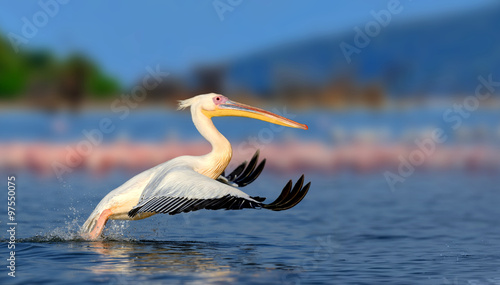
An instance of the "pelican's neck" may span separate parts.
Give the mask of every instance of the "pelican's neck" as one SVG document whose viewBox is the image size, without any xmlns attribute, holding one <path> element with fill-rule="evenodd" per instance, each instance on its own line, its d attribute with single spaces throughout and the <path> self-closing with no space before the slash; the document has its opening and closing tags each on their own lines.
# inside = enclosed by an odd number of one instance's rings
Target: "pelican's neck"
<svg viewBox="0 0 500 285">
<path fill-rule="evenodd" d="M 213 179 L 218 178 L 222 173 L 230 162 L 232 155 L 232 150 L 231 145 L 227 139 L 216 129 L 211 119 L 209 118 L 201 112 L 194 109 L 193 108 L 192 113 L 193 122 L 197 129 L 204 138 L 209 141 L 212 147 L 212 152 L 200 157 L 199 164 L 196 170 L 197 172 Z"/>
</svg>

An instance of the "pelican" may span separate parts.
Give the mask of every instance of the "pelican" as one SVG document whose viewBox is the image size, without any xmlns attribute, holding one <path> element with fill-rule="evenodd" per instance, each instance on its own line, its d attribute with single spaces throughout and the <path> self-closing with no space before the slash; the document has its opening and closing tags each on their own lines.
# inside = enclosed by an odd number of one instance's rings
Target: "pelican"
<svg viewBox="0 0 500 285">
<path fill-rule="evenodd" d="M 259 152 L 255 154 L 248 164 L 244 162 L 228 175 L 224 172 L 232 157 L 232 148 L 230 143 L 215 127 L 211 118 L 219 116 L 238 116 L 256 119 L 288 127 L 308 130 L 307 126 L 261 109 L 232 101 L 226 97 L 218 94 L 210 93 L 179 101 L 179 110 L 190 107 L 193 123 L 202 136 L 212 145 L 212 151 L 206 155 L 198 156 L 181 156 L 170 160 L 137 175 L 109 193 L 99 203 L 81 228 L 81 234 L 85 239 L 94 240 L 99 238 L 108 220 L 140 220 L 159 213 L 171 215 L 203 209 L 215 210 L 219 209 L 236 210 L 247 208 L 261 208 L 277 211 L 290 209 L 299 203 L 306 195 L 310 186 L 310 182 L 304 186 L 303 174 L 294 186 L 291 179 L 286 185 L 277 199 L 269 204 L 263 203 L 265 198 L 254 196 L 250 196 L 238 189 L 251 183 L 258 177 L 265 165 L 265 159 L 257 165 Z"/>
</svg>

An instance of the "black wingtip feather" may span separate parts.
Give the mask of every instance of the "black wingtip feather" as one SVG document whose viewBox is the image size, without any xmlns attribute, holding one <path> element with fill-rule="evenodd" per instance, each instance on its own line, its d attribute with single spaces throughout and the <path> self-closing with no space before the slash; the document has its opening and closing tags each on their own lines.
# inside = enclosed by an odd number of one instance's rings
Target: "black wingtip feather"
<svg viewBox="0 0 500 285">
<path fill-rule="evenodd" d="M 253 182 L 259 177 L 262 172 L 264 168 L 266 163 L 266 159 L 264 159 L 259 163 L 258 163 L 260 152 L 260 150 L 257 150 L 249 162 L 246 161 L 241 164 L 227 176 L 223 173 L 220 178 L 217 179 L 218 181 L 232 186 L 243 187 Z"/>
<path fill-rule="evenodd" d="M 252 158 L 245 169 L 242 174 L 237 177 L 234 181 L 236 184 L 240 185 L 240 182 L 244 180 L 250 175 L 252 174 L 252 173 L 255 169 L 259 155 L 259 151 L 257 151 Z"/>
<path fill-rule="evenodd" d="M 257 179 L 262 172 L 265 166 L 266 160 L 267 159 L 265 159 L 261 161 L 261 162 L 250 175 L 245 178 L 238 181 L 234 181 L 241 187 L 243 187 L 251 183 Z"/>
<path fill-rule="evenodd" d="M 309 190 L 311 183 L 310 181 L 309 184 L 308 182 L 301 191 L 295 195 L 293 199 L 289 200 L 287 203 L 279 205 L 275 208 L 271 210 L 277 211 L 280 211 L 290 209 L 292 208 L 302 201 L 303 199 L 307 194 Z"/>
<path fill-rule="evenodd" d="M 271 207 L 276 205 L 284 201 L 292 188 L 293 183 L 292 180 L 289 180 L 287 184 L 285 186 L 277 199 L 271 203 L 266 205 L 267 207 Z"/>
<path fill-rule="evenodd" d="M 281 193 L 279 197 L 273 202 L 269 204 L 263 204 L 262 207 L 271 210 L 275 211 L 279 211 L 286 210 L 292 208 L 302 201 L 302 200 L 307 194 L 310 188 L 311 182 L 307 183 L 304 187 L 302 187 L 304 182 L 304 175 L 302 175 L 292 189 L 292 182 L 291 180 L 286 184 Z"/>
<path fill-rule="evenodd" d="M 227 179 L 232 182 L 235 178 L 239 176 L 244 170 L 247 164 L 247 162 L 246 161 L 241 164 L 227 176 Z"/>
<path fill-rule="evenodd" d="M 274 205 L 277 207 L 281 207 L 289 203 L 294 200 L 297 195 L 298 197 L 298 195 L 302 188 L 304 180 L 304 175 L 302 175 L 297 182 L 293 188 L 288 194 L 284 200 Z"/>
</svg>

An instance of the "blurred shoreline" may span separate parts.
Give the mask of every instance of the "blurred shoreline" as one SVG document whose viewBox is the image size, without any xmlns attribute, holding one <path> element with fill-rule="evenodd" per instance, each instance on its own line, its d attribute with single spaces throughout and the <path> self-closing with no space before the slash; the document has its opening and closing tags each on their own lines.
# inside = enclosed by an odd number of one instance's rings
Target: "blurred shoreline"
<svg viewBox="0 0 500 285">
<path fill-rule="evenodd" d="M 92 147 L 91 155 L 78 155 L 78 144 L 73 144 L 32 142 L 0 143 L 0 169 L 11 171 L 29 171 L 45 176 L 54 176 L 55 162 L 71 169 L 67 173 L 75 171 L 85 170 L 98 175 L 102 175 L 114 169 L 119 169 L 138 172 L 157 165 L 176 157 L 184 155 L 202 155 L 210 152 L 211 146 L 205 142 L 170 141 L 150 143 L 118 141 Z M 271 143 L 261 147 L 261 158 L 267 158 L 266 169 L 276 172 L 284 172 L 313 171 L 318 173 L 331 174 L 344 170 L 362 173 L 380 172 L 387 170 L 397 171 L 403 160 L 408 160 L 419 148 L 411 143 L 372 144 L 368 143 L 357 143 L 333 146 L 329 144 L 315 141 L 311 142 L 302 142 L 293 141 L 282 143 Z M 431 155 L 425 156 L 423 163 L 415 167 L 416 170 L 450 170 L 479 171 L 500 171 L 500 153 L 498 145 L 477 143 L 472 145 L 437 145 Z M 250 158 L 256 149 L 243 142 L 233 142 L 234 154 L 229 169 Z"/>
<path fill-rule="evenodd" d="M 479 108 L 462 118 L 455 115 L 454 121 L 444 121 L 443 114 L 448 110 L 452 110 L 454 105 L 464 100 L 463 99 L 434 101 L 431 105 L 402 102 L 381 108 L 353 107 L 342 109 L 322 108 L 298 109 L 267 101 L 252 100 L 253 105 L 285 112 L 287 116 L 309 125 L 310 130 L 301 134 L 289 129 L 275 129 L 270 125 L 243 119 L 223 119 L 215 121 L 217 128 L 232 142 L 234 155 L 232 166 L 250 158 L 256 149 L 260 149 L 263 157 L 268 158 L 267 169 L 277 172 L 309 171 L 330 174 L 345 170 L 363 173 L 397 170 L 401 163 L 401 157 L 407 159 L 420 148 L 414 142 L 428 140 L 436 129 L 443 129 L 448 139 L 445 143 L 435 143 L 435 148 L 415 170 L 435 170 L 496 171 L 500 170 L 500 131 L 498 107 L 499 102 L 496 98 L 480 104 Z M 123 120 L 121 114 L 110 111 L 110 103 L 92 104 L 88 102 L 78 113 L 57 111 L 50 113 L 14 105 L 3 105 L 0 120 L 10 123 L 0 133 L 0 169 L 10 171 L 26 170 L 43 175 L 52 176 L 56 174 L 52 165 L 56 162 L 69 166 L 68 157 L 83 144 L 89 145 L 91 139 L 82 132 L 96 130 L 104 117 L 114 123 L 114 132 L 103 134 L 99 142 L 91 145 L 90 154 L 81 155 L 78 165 L 70 167 L 72 171 L 86 170 L 98 175 L 114 169 L 122 169 L 139 172 L 181 155 L 203 155 L 211 150 L 192 124 L 188 111 L 175 111 L 176 105 L 140 104 Z M 459 127 L 453 128 L 459 118 L 461 118 Z"/>
</svg>

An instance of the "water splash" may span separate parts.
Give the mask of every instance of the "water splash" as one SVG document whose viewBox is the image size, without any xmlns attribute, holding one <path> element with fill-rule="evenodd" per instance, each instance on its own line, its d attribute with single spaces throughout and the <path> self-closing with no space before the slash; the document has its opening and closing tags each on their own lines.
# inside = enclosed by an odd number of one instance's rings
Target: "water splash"
<svg viewBox="0 0 500 285">
<path fill-rule="evenodd" d="M 109 221 L 105 229 L 103 234 L 106 241 L 133 241 L 133 239 L 127 237 L 129 233 L 127 230 L 128 229 L 130 225 L 128 221 L 110 220 L 112 221 Z"/>
<path fill-rule="evenodd" d="M 89 240 L 84 239 L 81 235 L 81 227 L 86 219 L 81 216 L 78 210 L 74 207 L 69 207 L 71 213 L 67 215 L 67 218 L 62 226 L 50 230 L 46 232 L 41 232 L 31 237 L 25 238 L 18 238 L 16 241 L 20 243 L 44 243 L 67 242 L 89 242 Z M 113 220 L 108 222 L 103 235 L 98 241 L 118 241 L 131 242 L 136 240 L 127 237 L 129 225 L 128 221 L 115 221 Z M 8 242 L 8 239 L 0 239 L 0 242 Z"/>
</svg>

